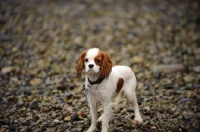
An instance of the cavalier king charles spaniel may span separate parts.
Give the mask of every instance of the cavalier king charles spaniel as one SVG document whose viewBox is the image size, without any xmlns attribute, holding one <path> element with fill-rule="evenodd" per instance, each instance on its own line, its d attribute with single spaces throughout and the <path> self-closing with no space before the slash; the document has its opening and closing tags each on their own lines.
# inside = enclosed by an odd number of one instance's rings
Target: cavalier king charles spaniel
<svg viewBox="0 0 200 132">
<path fill-rule="evenodd" d="M 121 101 L 122 97 L 126 97 L 134 107 L 135 118 L 133 119 L 137 122 L 141 124 L 142 120 L 139 110 L 135 91 L 136 85 L 136 78 L 134 72 L 129 67 L 125 66 L 116 66 L 112 67 L 112 62 L 107 54 L 97 48 L 92 48 L 88 50 L 81 53 L 79 58 L 78 61 L 76 69 L 77 71 L 77 77 L 81 77 L 81 75 L 84 71 L 85 75 L 85 93 L 87 97 L 89 103 L 91 116 L 92 120 L 91 125 L 87 131 L 87 132 L 91 132 L 96 129 L 97 117 L 97 107 L 100 103 L 103 107 L 103 114 L 99 117 L 98 121 L 102 120 L 102 132 L 107 132 L 109 127 L 109 120 L 114 99 L 115 101 L 114 105 L 116 105 Z"/>
</svg>

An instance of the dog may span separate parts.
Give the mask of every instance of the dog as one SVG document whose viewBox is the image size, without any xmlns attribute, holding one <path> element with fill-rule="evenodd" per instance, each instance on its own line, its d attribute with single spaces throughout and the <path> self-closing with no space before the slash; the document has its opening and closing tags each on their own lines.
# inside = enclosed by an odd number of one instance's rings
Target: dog
<svg viewBox="0 0 200 132">
<path fill-rule="evenodd" d="M 96 129 L 97 117 L 97 107 L 99 103 L 103 106 L 103 113 L 99 119 L 97 120 L 102 120 L 102 128 L 101 132 L 107 132 L 109 128 L 109 119 L 111 115 L 111 111 L 114 99 L 115 101 L 115 105 L 116 105 L 121 101 L 122 97 L 126 97 L 131 104 L 133 105 L 134 109 L 135 116 L 134 121 L 139 122 L 137 123 L 142 123 L 142 119 L 139 110 L 135 91 L 136 85 L 136 78 L 134 73 L 129 66 L 116 66 L 112 67 L 112 62 L 107 54 L 103 51 L 97 48 L 92 48 L 90 49 L 82 52 L 78 60 L 76 69 L 77 73 L 77 77 L 81 77 L 82 73 L 85 73 L 85 88 L 86 94 L 89 104 L 92 121 L 91 120 L 91 125 L 87 131 L 87 132 L 91 132 Z"/>
</svg>

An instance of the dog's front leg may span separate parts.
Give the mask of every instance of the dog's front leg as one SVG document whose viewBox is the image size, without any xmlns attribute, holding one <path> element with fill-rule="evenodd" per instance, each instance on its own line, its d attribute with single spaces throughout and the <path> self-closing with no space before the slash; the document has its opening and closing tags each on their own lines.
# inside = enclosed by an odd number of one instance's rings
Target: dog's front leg
<svg viewBox="0 0 200 132">
<path fill-rule="evenodd" d="M 102 122 L 102 131 L 100 132 L 108 132 L 109 125 L 109 121 L 111 112 L 112 104 L 111 102 L 107 103 L 105 103 L 104 102 L 103 107 L 104 112 L 103 115 L 102 119 L 103 117 Z"/>
<path fill-rule="evenodd" d="M 90 128 L 86 131 L 89 132 L 94 132 L 92 131 L 96 129 L 97 117 L 97 109 L 96 102 L 94 102 L 91 100 L 89 100 L 89 102 L 91 117 L 92 119 Z"/>
</svg>

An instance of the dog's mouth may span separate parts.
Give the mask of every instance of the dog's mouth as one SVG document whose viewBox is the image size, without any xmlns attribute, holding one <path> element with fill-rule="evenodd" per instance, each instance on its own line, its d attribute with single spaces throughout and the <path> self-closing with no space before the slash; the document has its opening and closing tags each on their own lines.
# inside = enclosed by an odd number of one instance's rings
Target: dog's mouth
<svg viewBox="0 0 200 132">
<path fill-rule="evenodd" d="M 86 72 L 96 72 L 92 69 L 90 69 Z"/>
<path fill-rule="evenodd" d="M 88 69 L 87 73 L 98 73 L 98 72 L 92 69 Z"/>
</svg>

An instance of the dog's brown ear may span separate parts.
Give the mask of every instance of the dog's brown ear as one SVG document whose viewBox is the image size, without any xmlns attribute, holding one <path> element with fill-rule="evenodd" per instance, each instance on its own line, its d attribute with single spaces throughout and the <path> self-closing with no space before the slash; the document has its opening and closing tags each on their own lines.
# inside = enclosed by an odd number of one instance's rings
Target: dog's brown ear
<svg viewBox="0 0 200 132">
<path fill-rule="evenodd" d="M 84 63 L 85 56 L 87 52 L 88 51 L 84 51 L 80 54 L 77 64 L 76 69 L 77 73 L 77 77 L 81 77 L 82 72 L 85 68 Z"/>
<path fill-rule="evenodd" d="M 108 77 L 111 71 L 112 67 L 112 62 L 109 57 L 105 52 L 101 51 L 99 51 L 102 57 L 102 62 L 100 67 L 101 69 L 101 77 Z"/>
</svg>

